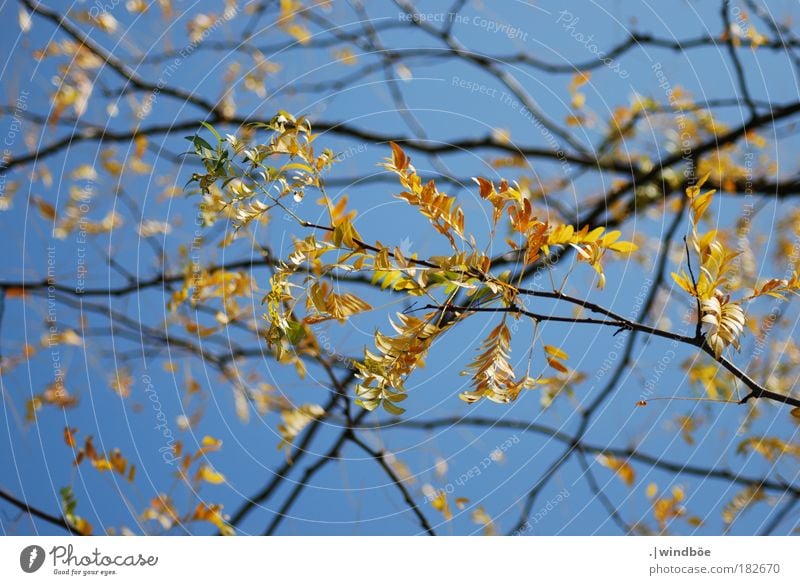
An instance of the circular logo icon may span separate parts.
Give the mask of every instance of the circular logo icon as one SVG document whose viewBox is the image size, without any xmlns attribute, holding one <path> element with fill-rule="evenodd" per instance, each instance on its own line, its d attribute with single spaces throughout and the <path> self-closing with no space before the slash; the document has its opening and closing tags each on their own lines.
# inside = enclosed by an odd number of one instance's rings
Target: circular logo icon
<svg viewBox="0 0 800 585">
<path fill-rule="evenodd" d="M 45 552 L 43 548 L 37 545 L 30 545 L 23 549 L 20 555 L 20 566 L 23 571 L 27 573 L 33 573 L 40 569 L 45 560 Z"/>
</svg>

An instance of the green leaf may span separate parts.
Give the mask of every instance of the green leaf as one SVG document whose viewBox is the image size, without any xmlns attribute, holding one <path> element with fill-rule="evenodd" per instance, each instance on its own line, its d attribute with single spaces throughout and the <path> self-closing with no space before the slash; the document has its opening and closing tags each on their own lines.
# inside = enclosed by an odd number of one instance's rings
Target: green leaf
<svg viewBox="0 0 800 585">
<path fill-rule="evenodd" d="M 355 404 L 369 411 L 373 411 L 378 407 L 378 403 L 374 401 L 369 401 L 355 400 Z"/>
<path fill-rule="evenodd" d="M 184 137 L 189 141 L 193 143 L 198 154 L 201 154 L 203 148 L 214 151 L 214 149 L 207 141 L 198 135 Z"/>
<path fill-rule="evenodd" d="M 290 321 L 288 326 L 287 335 L 290 342 L 294 345 L 296 345 L 306 337 L 306 331 L 302 324 L 296 321 Z"/>
<path fill-rule="evenodd" d="M 219 142 L 221 142 L 222 138 L 218 131 L 209 123 L 204 121 L 200 123 L 210 131 Z"/>
<path fill-rule="evenodd" d="M 405 409 L 398 406 L 394 404 L 388 400 L 384 400 L 382 403 L 383 408 L 388 412 L 396 416 L 402 415 L 405 411 Z"/>
</svg>

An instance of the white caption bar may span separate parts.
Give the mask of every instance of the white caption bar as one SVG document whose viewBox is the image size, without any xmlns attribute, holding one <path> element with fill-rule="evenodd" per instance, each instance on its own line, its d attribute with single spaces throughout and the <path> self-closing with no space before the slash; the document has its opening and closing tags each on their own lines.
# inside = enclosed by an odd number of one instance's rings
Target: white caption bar
<svg viewBox="0 0 800 585">
<path fill-rule="evenodd" d="M 271 537 L 267 538 L 169 537 L 93 537 L 89 538 L 5 537 L 0 539 L 0 582 L 10 584 L 63 582 L 97 582 L 122 584 L 167 583 L 167 579 L 196 580 L 201 584 L 235 582 L 239 579 L 258 577 L 260 583 L 291 583 L 404 584 L 441 582 L 462 585 L 504 582 L 563 583 L 610 581 L 617 583 L 764 583 L 800 583 L 800 563 L 796 539 L 784 537 L 671 538 L 659 537 L 441 537 L 437 538 L 415 537 Z"/>
</svg>

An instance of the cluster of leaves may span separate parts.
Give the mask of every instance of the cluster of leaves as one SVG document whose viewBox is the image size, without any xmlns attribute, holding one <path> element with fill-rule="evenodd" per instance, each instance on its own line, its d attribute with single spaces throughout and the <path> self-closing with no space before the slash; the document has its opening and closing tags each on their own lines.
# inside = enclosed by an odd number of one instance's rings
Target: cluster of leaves
<svg viewBox="0 0 800 585">
<path fill-rule="evenodd" d="M 114 449 L 110 452 L 106 454 L 100 453 L 96 450 L 93 442 L 93 438 L 90 434 L 84 441 L 84 446 L 77 450 L 75 461 L 75 465 L 79 465 L 82 461 L 87 460 L 91 463 L 94 468 L 101 472 L 110 471 L 116 472 L 121 476 L 126 478 L 128 482 L 133 482 L 135 477 L 136 467 L 128 462 L 119 449 Z M 65 442 L 72 448 L 76 448 L 75 436 L 78 429 L 69 428 L 65 428 L 64 433 Z"/>
<path fill-rule="evenodd" d="M 403 189 L 395 197 L 413 207 L 447 242 L 452 253 L 423 259 L 378 241 L 368 244 L 354 226 L 355 213 L 349 210 L 344 197 L 334 204 L 326 194 L 322 173 L 336 160 L 330 151 L 315 155 L 311 123 L 282 112 L 269 123 L 256 126 L 272 133 L 267 143 L 247 147 L 238 137 L 224 137 L 207 125 L 217 142 L 214 146 L 199 136 L 189 137 L 208 172 L 193 175 L 204 195 L 200 211 L 216 210 L 206 220 L 231 219 L 241 228 L 277 207 L 316 232 L 294 243 L 294 249 L 274 272 L 266 298 L 268 327 L 267 340 L 280 360 L 289 361 L 320 351 L 311 327 L 330 318 L 341 322 L 372 309 L 370 303 L 352 293 L 338 293 L 326 280 L 340 275 L 369 271 L 371 284 L 414 297 L 428 297 L 432 309 L 421 317 L 403 313 L 391 322 L 394 335 L 375 332 L 375 350 L 366 349 L 362 360 L 357 363 L 357 402 L 371 411 L 380 406 L 396 416 L 404 411 L 398 404 L 406 398 L 405 379 L 423 365 L 434 340 L 476 308 L 515 309 L 521 294 L 508 272 L 492 273 L 492 259 L 477 247 L 476 239 L 467 230 L 465 213 L 454 197 L 439 190 L 434 180 L 424 182 L 399 144 L 394 143 L 383 167 L 397 176 Z M 493 238 L 499 230 L 502 217 L 507 217 L 505 240 L 511 252 L 519 256 L 523 270 L 563 248 L 574 248 L 578 261 L 590 265 L 596 273 L 598 288 L 606 284 L 602 261 L 608 252 L 625 255 L 637 250 L 634 243 L 621 240 L 621 232 L 553 222 L 514 186 L 504 180 L 497 186 L 488 179 L 477 177 L 478 195 L 492 206 Z M 542 386 L 548 402 L 578 376 L 563 363 L 567 354 L 553 346 L 545 346 L 545 364 L 556 371 L 557 376 L 516 376 L 509 360 L 510 336 L 505 317 L 484 342 L 479 356 L 468 368 L 472 389 L 460 396 L 469 403 L 485 398 L 502 403 L 514 401 L 522 390 Z M 302 201 L 308 188 L 316 188 L 322 195 L 318 202 L 327 208 L 330 225 L 316 225 L 302 219 L 281 202 L 288 196 Z M 468 310 L 448 309 L 459 293 L 465 294 Z M 265 160 L 286 159 L 280 166 L 267 166 Z M 178 295 L 188 297 L 189 279 Z"/>
<path fill-rule="evenodd" d="M 433 509 L 441 514 L 445 521 L 452 521 L 454 514 L 446 490 L 442 489 L 436 490 L 430 484 L 426 484 L 423 488 L 423 493 Z M 493 518 L 488 514 L 483 506 L 478 505 L 474 507 L 470 514 L 470 518 L 473 523 L 482 527 L 482 532 L 484 536 L 496 536 L 498 532 L 497 526 Z M 465 510 L 470 502 L 469 498 L 457 497 L 454 500 L 455 509 L 459 511 Z"/>
<path fill-rule="evenodd" d="M 649 484 L 646 491 L 647 496 L 651 501 L 653 515 L 658 525 L 660 534 L 665 533 L 670 522 L 676 519 L 684 519 L 690 526 L 697 527 L 702 525 L 702 519 L 696 516 L 689 515 L 687 510 L 683 503 L 686 496 L 684 488 L 677 485 L 673 487 L 670 494 L 658 495 L 658 487 L 654 484 Z"/>
<path fill-rule="evenodd" d="M 442 310 L 432 311 L 419 320 L 399 315 L 399 323 L 391 323 L 397 335 L 391 338 L 377 332 L 375 340 L 379 355 L 367 350 L 364 361 L 359 365 L 360 375 L 368 383 L 359 385 L 361 401 L 367 408 L 375 408 L 389 399 L 391 412 L 397 413 L 396 403 L 405 393 L 403 379 L 424 363 L 424 358 L 434 339 L 448 327 L 469 314 L 469 308 L 494 306 L 503 309 L 515 309 L 520 293 L 507 272 L 494 276 L 491 271 L 492 260 L 477 249 L 474 238 L 465 233 L 463 212 L 452 197 L 439 192 L 432 180 L 423 185 L 405 152 L 397 144 L 392 144 L 392 156 L 383 166 L 398 175 L 406 190 L 398 197 L 417 207 L 439 233 L 445 235 L 456 253 L 448 257 L 433 257 L 423 262 L 394 257 L 398 265 L 391 267 L 405 275 L 392 277 L 391 287 L 415 296 L 432 295 L 434 287 L 442 287 L 446 300 L 435 303 L 445 310 L 459 291 L 464 291 L 470 307 L 447 318 Z M 577 250 L 579 260 L 590 264 L 598 274 L 598 287 L 606 284 L 601 260 L 607 250 L 627 255 L 637 248 L 633 243 L 619 240 L 620 232 L 606 232 L 604 228 L 590 229 L 587 225 L 578 230 L 567 224 L 553 224 L 538 219 L 529 200 L 516 188 L 503 181 L 496 187 L 492 181 L 478 177 L 479 196 L 491 204 L 493 210 L 494 236 L 501 218 L 507 214 L 509 236 L 506 241 L 512 252 L 519 253 L 524 268 L 548 255 L 557 247 L 570 246 Z M 493 329 L 480 348 L 481 352 L 464 373 L 471 377 L 471 390 L 461 394 L 461 398 L 470 403 L 485 398 L 502 403 L 514 401 L 523 389 L 551 385 L 554 378 L 523 376 L 517 378 L 509 361 L 511 336 L 504 316 L 501 323 Z M 561 360 L 568 358 L 560 348 L 545 346 L 546 363 L 564 375 L 570 372 Z M 456 249 L 456 236 L 470 249 L 466 252 Z"/>
<path fill-rule="evenodd" d="M 315 420 L 325 416 L 325 411 L 321 406 L 314 404 L 305 404 L 295 408 L 287 408 L 281 412 L 282 425 L 277 426 L 282 439 L 277 448 L 286 448 L 287 458 L 290 452 L 290 448 L 294 440 L 303 430 L 308 424 Z"/>
<path fill-rule="evenodd" d="M 214 485 L 226 483 L 225 476 L 207 462 L 208 455 L 221 449 L 222 441 L 206 435 L 202 440 L 199 449 L 192 453 L 184 453 L 182 442 L 175 442 L 170 453 L 179 464 L 175 472 L 175 477 L 189 488 L 191 493 L 198 493 L 203 483 Z M 231 535 L 234 531 L 223 514 L 221 505 L 202 502 L 184 514 L 179 514 L 169 495 L 159 494 L 141 514 L 141 519 L 145 521 L 156 520 L 165 531 L 195 521 L 211 522 L 222 534 Z M 105 454 L 97 451 L 91 435 L 84 439 L 83 445 L 79 447 L 77 439 L 78 428 L 65 427 L 63 435 L 64 441 L 75 453 L 75 466 L 87 461 L 99 472 L 110 472 L 118 474 L 131 484 L 135 481 L 136 467 L 125 458 L 119 449 L 113 449 Z M 64 517 L 76 531 L 82 534 L 91 534 L 93 527 L 76 513 L 77 501 L 70 486 L 61 489 Z"/>
<path fill-rule="evenodd" d="M 80 535 L 88 536 L 93 533 L 93 526 L 84 518 L 77 514 L 77 509 L 78 503 L 71 487 L 67 486 L 60 489 L 61 505 L 64 517 L 71 527 Z"/>
<path fill-rule="evenodd" d="M 677 519 L 684 519 L 691 527 L 700 527 L 703 523 L 702 518 L 690 514 L 683 504 L 685 497 L 685 489 L 679 485 L 672 486 L 671 493 L 659 495 L 658 485 L 651 483 L 645 488 L 645 495 L 650 502 L 651 510 L 660 535 L 667 533 L 671 522 Z M 629 489 L 633 488 L 636 482 L 636 474 L 630 460 L 606 454 L 601 454 L 596 457 L 598 463 L 614 472 L 620 480 L 622 480 Z M 652 535 L 652 529 L 642 522 L 633 527 L 634 531 Z"/>
<path fill-rule="evenodd" d="M 784 299 L 787 293 L 800 294 L 800 279 L 795 271 L 790 279 L 772 279 L 754 287 L 753 293 L 738 300 L 732 300 L 730 294 L 732 275 L 738 271 L 733 262 L 741 255 L 741 250 L 734 250 L 722 243 L 717 229 L 711 229 L 702 235 L 699 231 L 699 225 L 705 216 L 713 200 L 715 188 L 701 193 L 702 187 L 709 177 L 707 173 L 694 185 L 685 190 L 690 203 L 691 230 L 689 240 L 699 260 L 699 274 L 696 279 L 685 271 L 678 273 L 672 272 L 672 278 L 681 288 L 697 299 L 702 323 L 706 325 L 706 340 L 718 359 L 729 345 L 740 350 L 740 339 L 746 328 L 746 318 L 742 303 L 766 295 Z"/>
<path fill-rule="evenodd" d="M 216 210 L 207 217 L 210 223 L 224 216 L 242 227 L 277 207 L 293 216 L 301 225 L 318 231 L 294 243 L 294 250 L 274 272 L 266 298 L 269 342 L 279 359 L 288 360 L 319 351 L 311 326 L 331 318 L 340 322 L 373 309 L 367 301 L 351 293 L 338 293 L 325 279 L 360 272 L 371 272 L 370 282 L 381 288 L 431 300 L 431 310 L 421 317 L 401 313 L 391 324 L 395 335 L 375 333 L 375 350 L 365 350 L 363 361 L 356 363 L 358 403 L 369 410 L 382 406 L 394 415 L 404 412 L 398 403 L 405 399 L 404 379 L 421 366 L 435 339 L 471 311 L 447 308 L 463 292 L 470 308 L 514 309 L 521 294 L 508 272 L 492 274 L 492 259 L 478 248 L 475 237 L 467 231 L 465 214 L 454 198 L 439 190 L 434 180 L 423 181 L 403 149 L 396 143 L 383 167 L 397 176 L 403 190 L 395 196 L 412 207 L 445 239 L 453 252 L 424 259 L 379 242 L 367 243 L 354 226 L 355 213 L 347 209 L 345 197 L 333 204 L 325 190 L 322 174 L 336 159 L 330 151 L 315 155 L 310 122 L 281 113 L 269 123 L 256 126 L 273 132 L 268 143 L 247 147 L 236 136 L 223 137 L 208 125 L 218 144 L 212 145 L 200 136 L 189 137 L 208 172 L 193 175 L 203 193 L 202 211 Z M 625 255 L 637 250 L 635 244 L 620 239 L 621 232 L 586 226 L 579 227 L 547 220 L 517 188 L 502 180 L 499 186 L 484 178 L 476 178 L 480 197 L 492 206 L 495 236 L 503 216 L 508 217 L 506 242 L 525 268 L 568 246 L 576 251 L 577 260 L 588 264 L 596 271 L 598 288 L 606 283 L 602 260 L 608 252 Z M 515 400 L 523 388 L 554 385 L 554 377 L 515 376 L 509 360 L 510 335 L 504 318 L 482 345 L 480 356 L 468 367 L 473 389 L 461 395 L 468 403 L 484 398 L 503 403 Z M 303 220 L 282 203 L 288 195 L 299 202 L 310 187 L 322 193 L 319 203 L 327 208 L 330 225 L 319 225 Z M 546 346 L 545 362 L 560 374 L 569 374 L 562 349 Z M 265 161 L 284 158 L 282 166 L 267 166 Z M 178 295 L 188 296 L 189 280 Z"/>
<path fill-rule="evenodd" d="M 156 520 L 164 530 L 198 521 L 211 523 L 224 535 L 233 535 L 235 530 L 227 523 L 228 517 L 222 513 L 222 504 L 214 504 L 202 500 L 183 514 L 179 513 L 170 494 L 159 494 L 141 514 L 143 520 Z M 199 493 L 202 484 L 218 485 L 226 482 L 225 476 L 208 463 L 207 456 L 222 449 L 222 441 L 213 437 L 204 436 L 197 451 L 184 453 L 182 442 L 175 442 L 171 454 L 180 462 L 174 475 L 189 489 L 190 493 Z"/>
</svg>

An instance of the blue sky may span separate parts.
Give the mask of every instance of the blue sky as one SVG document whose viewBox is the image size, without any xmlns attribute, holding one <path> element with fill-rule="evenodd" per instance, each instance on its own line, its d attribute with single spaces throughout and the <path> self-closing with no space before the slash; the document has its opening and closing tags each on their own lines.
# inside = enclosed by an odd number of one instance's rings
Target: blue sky
<svg viewBox="0 0 800 585">
<path fill-rule="evenodd" d="M 178 373 L 164 371 L 165 354 L 128 361 L 135 381 L 130 398 L 122 399 L 109 388 L 109 375 L 140 343 L 115 336 L 89 336 L 84 347 L 58 346 L 68 388 L 81 399 L 75 410 L 42 409 L 36 426 L 24 423 L 25 400 L 53 380 L 53 361 L 47 350 L 0 378 L 3 396 L 2 486 L 43 508 L 55 512 L 59 487 L 73 485 L 80 513 L 96 525 L 127 526 L 138 532 L 135 514 L 153 494 L 170 488 L 174 469 L 163 463 L 158 451 L 163 444 L 142 378 L 148 374 L 170 426 L 190 450 L 206 434 L 222 439 L 223 450 L 209 458 L 230 484 L 204 487 L 198 497 L 232 511 L 282 463 L 275 413 L 243 424 L 237 419 L 231 388 L 211 367 L 172 349 Z M 3 280 L 40 279 L 47 274 L 47 246 L 55 246 L 57 279 L 75 282 L 79 248 L 87 253 L 87 286 L 120 285 L 126 278 L 107 267 L 106 254 L 143 279 L 163 270 L 150 245 L 133 231 L 141 218 L 171 222 L 173 232 L 155 241 L 167 251 L 169 269 L 177 270 L 177 247 L 192 242 L 195 198 L 162 196 L 169 186 L 183 186 L 196 168 L 190 158 L 177 163 L 168 155 L 186 150 L 185 131 L 152 138 L 144 158 L 154 172 L 123 177 L 124 190 L 141 210 L 133 212 L 114 193 L 115 181 L 102 171 L 90 204 L 93 220 L 116 208 L 125 216 L 125 227 L 84 246 L 73 235 L 57 241 L 30 198 L 41 198 L 60 209 L 72 184 L 68 172 L 83 163 L 98 165 L 102 147 L 87 141 L 44 160 L 54 181 L 26 180 L 27 167 L 6 173 L 7 179 L 22 181 L 11 209 L 0 213 L 4 245 L 0 268 Z M 398 428 L 364 435 L 372 444 L 392 451 L 417 477 L 411 492 L 441 534 L 480 532 L 468 516 L 481 504 L 504 532 L 516 524 L 526 492 L 565 448 L 562 443 L 530 431 L 462 426 L 426 431 Z M 680 365 L 694 354 L 665 340 L 638 340 L 633 355 L 638 368 L 626 376 L 589 426 L 586 442 L 623 448 L 637 444 L 643 452 L 674 462 L 722 468 L 753 477 L 770 472 L 763 458 L 736 456 L 745 407 L 669 400 L 634 408 L 664 358 L 669 364 L 658 376 L 656 396 L 696 396 Z M 721 32 L 717 3 L 692 2 L 576 3 L 567 16 L 559 2 L 469 3 L 452 32 L 470 50 L 508 56 L 524 50 L 540 60 L 561 65 L 593 59 L 588 35 L 601 51 L 624 41 L 632 30 L 677 40 Z M 534 392 L 507 406 L 485 403 L 468 406 L 458 399 L 468 380 L 459 375 L 497 319 L 475 316 L 446 334 L 433 349 L 426 368 L 411 377 L 404 418 L 418 420 L 471 415 L 547 425 L 570 433 L 579 423 L 576 408 L 590 404 L 604 382 L 603 362 L 621 347 L 612 329 L 547 324 L 542 339 L 570 353 L 569 365 L 588 375 L 571 399 L 561 397 L 545 412 Z M 430 140 L 452 141 L 505 129 L 517 145 L 553 146 L 522 111 L 503 98 L 504 87 L 479 67 L 425 55 L 407 60 L 412 79 L 396 69 L 391 75 Z M 329 49 L 292 49 L 265 56 L 283 68 L 267 78 L 265 99 L 236 87 L 237 115 L 264 120 L 280 109 L 326 121 L 343 121 L 398 138 L 411 136 L 390 96 L 383 70 L 368 74 L 341 91 L 292 95 L 292 89 L 350 75 L 376 58 L 363 54 L 354 68 L 336 62 Z M 351 445 L 343 450 L 343 461 L 324 466 L 281 527 L 281 534 L 415 534 L 420 528 L 375 462 Z M 575 131 L 582 145 L 595 146 L 609 114 L 638 94 L 663 102 L 666 98 L 652 67 L 658 63 L 672 86 L 682 86 L 699 100 L 731 97 L 736 87 L 731 63 L 723 47 L 676 52 L 644 45 L 617 59 L 627 78 L 606 67 L 595 70 L 583 91 L 598 123 Z M 644 487 L 654 481 L 664 493 L 679 483 L 687 493 L 686 508 L 705 522 L 698 529 L 676 520 L 675 533 L 718 534 L 721 530 L 720 508 L 741 488 L 715 479 L 672 475 L 635 462 L 636 482 L 631 490 L 590 456 L 599 484 L 627 522 L 651 521 Z M 136 65 L 142 56 L 189 45 L 185 13 L 221 12 L 220 2 L 175 2 L 176 17 L 166 23 L 154 9 L 137 21 L 120 5 L 111 12 L 121 25 L 114 35 L 94 30 L 91 35 L 149 80 L 165 76 L 167 63 Z M 415 212 L 391 196 L 400 186 L 383 182 L 331 188 L 333 196 L 347 195 L 359 214 L 356 226 L 367 240 L 401 243 L 421 256 L 442 252 L 444 243 Z M 589 488 L 577 458 L 573 457 L 540 493 L 533 514 L 560 497 L 544 514 L 533 518 L 531 534 L 620 534 Z M 32 30 L 23 36 L 15 23 L 1 39 L 3 99 L 9 104 L 25 94 L 27 111 L 48 113 L 57 60 L 31 61 L 30 52 L 48 43 L 54 30 L 50 23 L 34 17 Z M 620 260 L 609 264 L 607 290 L 594 291 L 588 266 L 578 266 L 566 289 L 629 315 L 653 267 Z M 532 161 L 533 170 L 493 169 L 484 150 L 432 159 L 410 152 L 420 174 L 432 177 L 441 162 L 456 179 L 473 177 L 553 179 L 576 172 L 553 162 Z M 199 50 L 168 74 L 168 82 L 210 100 L 218 100 L 222 81 L 233 59 L 246 71 L 253 65 L 247 55 Z M 135 488 L 87 466 L 71 467 L 61 432 L 66 425 L 95 436 L 99 449 L 118 447 L 139 469 Z M 754 98 L 784 103 L 797 98 L 795 72 L 779 51 L 740 52 Z M 47 299 L 5 300 L 0 345 L 3 356 L 18 354 L 23 343 L 39 343 L 47 313 Z M 395 297 L 363 291 L 371 303 L 386 308 L 342 326 L 320 326 L 341 354 L 359 355 L 377 327 L 387 328 L 387 315 L 405 306 Z M 570 113 L 569 75 L 554 75 L 511 65 L 507 67 L 548 115 L 560 122 Z M 331 179 L 385 172 L 378 167 L 390 147 L 323 133 L 317 143 L 348 154 L 332 171 Z M 266 359 L 250 361 L 243 371 L 257 373 L 297 404 L 326 401 L 319 370 L 298 383 L 292 370 Z M 102 71 L 83 120 L 120 132 L 131 127 L 131 102 L 119 100 L 117 117 L 110 116 L 102 92 L 121 89 L 124 81 L 112 71 Z M 152 290 L 140 296 L 106 300 L 117 310 L 158 328 L 167 315 L 168 291 Z M 175 419 L 183 413 L 183 376 L 189 370 L 205 391 L 205 419 L 195 430 L 179 433 Z M 555 197 L 582 212 L 587 197 L 603 192 L 617 176 L 595 172 L 580 175 Z M 198 108 L 159 94 L 143 127 L 199 118 Z M 489 214 L 472 183 L 446 191 L 458 195 L 478 240 L 485 243 Z M 268 503 L 240 526 L 243 533 L 260 533 L 314 456 L 307 458 Z M 427 482 L 471 502 L 448 523 L 424 501 L 421 486 Z M 784 409 L 767 405 L 752 425 L 765 434 L 796 440 L 797 428 Z M 71 133 L 71 126 L 29 127 L 33 144 L 15 136 L 10 147 L 14 157 Z M 439 48 L 442 44 L 419 32 L 388 28 L 379 35 L 392 48 Z M 796 173 L 795 137 L 776 142 L 767 132 L 764 153 L 779 160 L 781 177 Z M 277 216 L 257 233 L 258 239 L 283 252 L 299 228 Z M 622 228 L 627 240 L 635 234 L 658 239 L 672 218 L 639 214 Z M 203 250 L 203 261 L 225 262 L 258 257 L 247 240 L 228 247 Z M 669 145 L 655 120 L 631 146 L 659 159 Z M 82 315 L 90 328 L 107 326 L 107 321 L 87 309 L 58 305 L 58 322 L 79 330 Z M 732 526 L 734 535 L 758 532 L 773 509 L 759 503 Z M 680 290 L 665 290 L 665 316 L 676 331 L 689 304 Z M 792 204 L 769 202 L 755 220 L 753 234 L 765 234 Z M 377 27 L 398 22 L 402 15 L 392 2 L 369 2 L 367 9 Z M 688 446 L 675 428 L 674 417 L 692 413 L 706 420 Z M 742 201 L 723 197 L 714 210 L 721 228 L 733 224 L 741 212 Z M 513 361 L 524 369 L 533 331 L 522 321 L 514 342 Z M 215 26 L 207 42 L 239 39 L 246 18 Z M 6 532 L 30 532 L 32 526 L 3 504 L 0 522 Z M 289 38 L 264 18 L 258 44 L 273 47 Z M 311 446 L 312 456 L 323 453 L 340 426 L 331 419 Z M 421 2 L 418 9 L 434 18 L 448 11 L 449 2 Z M 258 312 L 269 274 L 262 269 L 252 272 L 260 291 L 251 300 Z M 328 16 L 338 24 L 357 21 L 355 14 L 341 3 Z M 797 16 L 794 3 L 777 1 L 768 6 L 779 17 Z M 313 220 L 321 211 L 310 195 L 295 211 Z M 789 483 L 797 478 L 797 462 L 781 461 L 778 472 Z M 719 114 L 724 123 L 741 124 L 742 113 L 731 107 Z M 0 9 L 6 22 L 16 22 L 18 5 L 7 1 Z M 735 361 L 746 368 L 753 345 L 752 335 Z M 501 461 L 481 465 L 494 450 L 510 441 Z M 769 259 L 760 264 L 766 278 L 784 271 Z M 11 136 L 13 120 L 7 115 L 0 120 L 0 135 Z M 132 156 L 132 144 L 113 144 L 121 160 Z M 254 348 L 258 342 L 232 330 L 231 339 Z M 435 460 L 447 460 L 447 477 L 436 477 Z M 789 533 L 798 521 L 796 512 L 776 532 Z M 514 38 L 496 28 L 505 24 L 519 28 Z M 56 529 L 36 521 L 35 530 L 48 534 Z M 366 420 L 373 425 L 387 416 L 373 413 Z M 547 306 L 541 310 L 561 314 L 570 309 Z M 482 471 L 460 482 L 477 465 Z"/>
</svg>

